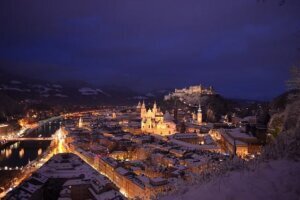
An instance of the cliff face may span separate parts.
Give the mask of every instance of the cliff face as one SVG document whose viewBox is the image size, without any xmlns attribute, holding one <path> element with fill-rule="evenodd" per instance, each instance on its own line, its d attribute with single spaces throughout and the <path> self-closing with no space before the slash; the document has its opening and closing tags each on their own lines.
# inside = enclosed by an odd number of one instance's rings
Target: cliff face
<svg viewBox="0 0 300 200">
<path fill-rule="evenodd" d="M 206 116 L 208 121 L 212 122 L 216 122 L 220 120 L 221 116 L 226 114 L 231 110 L 230 101 L 223 98 L 222 96 L 218 95 L 214 95 L 212 96 L 208 96 L 201 101 L 203 101 L 203 105 L 205 105 L 206 109 Z"/>
<path fill-rule="evenodd" d="M 163 107 L 170 110 L 175 107 L 192 107 L 196 108 L 192 111 L 195 112 L 198 108 L 199 103 L 201 102 L 202 111 L 204 115 L 204 120 L 210 122 L 216 122 L 220 120 L 221 116 L 227 114 L 232 108 L 232 102 L 229 100 L 224 98 L 220 95 L 209 95 L 189 94 L 191 95 L 186 95 L 184 99 L 182 99 L 175 97 L 169 100 L 165 101 L 164 100 Z"/>
</svg>

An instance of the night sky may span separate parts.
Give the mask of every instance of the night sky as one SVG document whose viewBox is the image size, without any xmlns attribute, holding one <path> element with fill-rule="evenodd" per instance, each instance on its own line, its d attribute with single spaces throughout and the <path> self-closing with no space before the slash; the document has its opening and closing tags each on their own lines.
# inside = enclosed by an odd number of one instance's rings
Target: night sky
<svg viewBox="0 0 300 200">
<path fill-rule="evenodd" d="M 280 0 L 266 0 L 262 3 L 255 0 L 99 0 L 95 1 L 61 0 L 42 1 L 20 0 L 0 0 L 0 67 L 30 77 L 54 81 L 80 79 L 99 85 L 123 85 L 139 91 L 146 91 L 154 89 L 181 87 L 196 84 L 213 85 L 217 91 L 225 96 L 254 99 L 269 99 L 285 91 L 285 81 L 288 77 L 288 69 L 291 65 L 300 61 L 300 0 L 287 0 L 283 6 L 279 6 Z"/>
</svg>

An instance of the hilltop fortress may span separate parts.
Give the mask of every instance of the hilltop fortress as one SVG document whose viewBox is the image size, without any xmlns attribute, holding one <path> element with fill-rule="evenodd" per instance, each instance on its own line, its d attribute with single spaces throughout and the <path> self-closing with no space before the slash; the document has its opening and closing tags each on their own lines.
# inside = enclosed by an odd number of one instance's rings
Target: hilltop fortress
<svg viewBox="0 0 300 200">
<path fill-rule="evenodd" d="M 173 98 L 174 97 L 182 98 L 187 95 L 194 95 L 192 94 L 201 95 L 211 95 L 216 94 L 212 87 L 213 86 L 208 86 L 210 87 L 206 88 L 201 85 L 197 85 L 195 86 L 191 86 L 187 88 L 179 89 L 175 89 L 175 92 L 169 94 L 164 97 L 164 100 L 169 100 Z"/>
</svg>

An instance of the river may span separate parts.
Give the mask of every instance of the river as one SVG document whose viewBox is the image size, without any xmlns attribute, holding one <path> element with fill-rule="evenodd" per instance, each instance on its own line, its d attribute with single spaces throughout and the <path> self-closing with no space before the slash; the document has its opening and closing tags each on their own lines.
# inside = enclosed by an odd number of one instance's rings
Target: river
<svg viewBox="0 0 300 200">
<path fill-rule="evenodd" d="M 13 180 L 15 176 L 16 176 L 20 173 L 19 169 L 25 166 L 32 161 L 36 159 L 40 155 L 47 150 L 51 142 L 52 141 L 19 141 L 17 142 L 11 142 L 7 144 L 0 147 L 0 192 L 3 187 L 8 183 Z M 49 137 L 53 134 L 59 129 L 60 125 L 60 121 L 55 121 L 49 122 L 35 129 L 24 137 Z"/>
</svg>

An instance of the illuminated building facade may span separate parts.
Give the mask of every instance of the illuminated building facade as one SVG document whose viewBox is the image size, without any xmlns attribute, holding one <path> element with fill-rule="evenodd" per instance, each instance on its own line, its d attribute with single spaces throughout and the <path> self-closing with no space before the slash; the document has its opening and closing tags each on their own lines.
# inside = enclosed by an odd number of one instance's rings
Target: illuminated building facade
<svg viewBox="0 0 300 200">
<path fill-rule="evenodd" d="M 174 120 L 172 116 L 167 111 L 164 115 L 160 110 L 161 109 L 157 107 L 156 103 L 154 103 L 153 108 L 147 110 L 144 101 L 141 107 L 141 128 L 142 132 L 147 133 L 151 133 L 158 134 L 164 136 L 174 134 L 176 131 L 176 124 L 172 121 Z"/>
<path fill-rule="evenodd" d="M 81 117 L 79 118 L 78 127 L 81 128 L 83 127 L 83 121 Z"/>
<path fill-rule="evenodd" d="M 215 92 L 212 87 L 213 86 L 208 86 L 210 87 L 206 88 L 201 85 L 197 85 L 195 86 L 191 86 L 188 88 L 179 89 L 175 89 L 175 91 L 173 93 L 169 94 L 164 97 L 165 100 L 169 100 L 173 97 L 177 97 L 180 98 L 186 96 L 184 95 L 200 94 L 207 95 L 211 95 L 215 94 Z"/>
<path fill-rule="evenodd" d="M 197 122 L 200 126 L 201 125 L 203 120 L 202 117 L 202 111 L 200 103 L 199 106 L 197 113 Z"/>
</svg>

